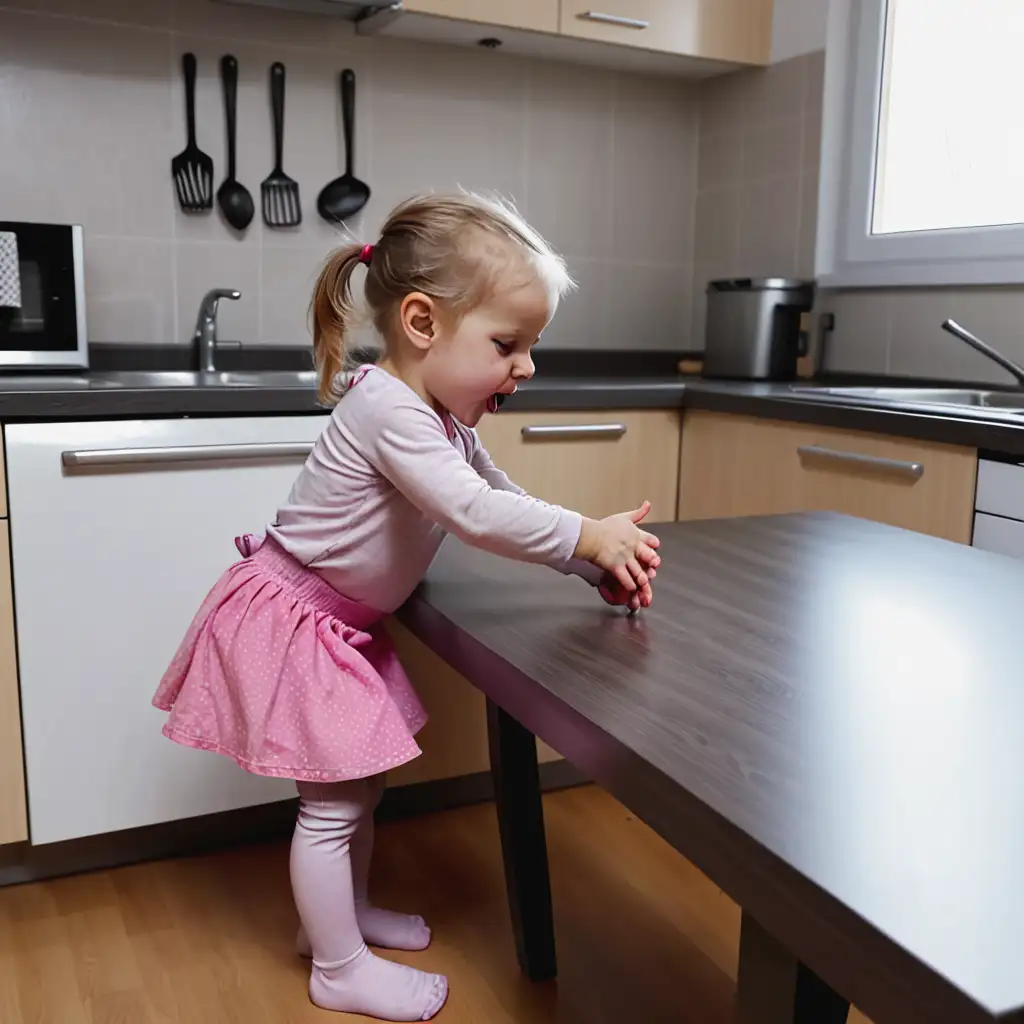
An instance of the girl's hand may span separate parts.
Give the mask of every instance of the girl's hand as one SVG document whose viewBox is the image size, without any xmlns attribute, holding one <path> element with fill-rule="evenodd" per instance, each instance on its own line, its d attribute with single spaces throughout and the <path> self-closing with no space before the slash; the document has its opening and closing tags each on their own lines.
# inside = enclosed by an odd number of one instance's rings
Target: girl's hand
<svg viewBox="0 0 1024 1024">
<path fill-rule="evenodd" d="M 645 501 L 639 509 L 617 514 L 598 521 L 584 518 L 575 556 L 591 562 L 611 574 L 625 590 L 632 593 L 648 586 L 648 569 L 657 569 L 660 559 L 655 550 L 660 542 L 657 537 L 639 529 L 636 524 L 643 520 L 650 511 L 650 503 Z"/>
<path fill-rule="evenodd" d="M 653 599 L 653 594 L 650 582 L 656 577 L 656 569 L 650 568 L 645 571 L 649 582 L 644 586 L 634 591 L 627 591 L 612 573 L 606 571 L 597 587 L 598 591 L 604 601 L 610 605 L 617 606 L 627 606 L 630 612 L 635 612 L 642 608 L 650 607 Z"/>
</svg>

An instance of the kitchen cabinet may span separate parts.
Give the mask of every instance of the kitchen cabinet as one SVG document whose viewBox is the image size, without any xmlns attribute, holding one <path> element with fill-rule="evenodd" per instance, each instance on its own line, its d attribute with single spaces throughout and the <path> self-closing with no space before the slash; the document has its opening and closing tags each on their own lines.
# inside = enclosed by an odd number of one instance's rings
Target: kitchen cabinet
<svg viewBox="0 0 1024 1024">
<path fill-rule="evenodd" d="M 682 434 L 678 514 L 680 519 L 769 514 L 809 510 L 833 510 L 965 543 L 971 539 L 977 457 L 975 449 L 884 436 L 860 432 L 695 410 L 686 413 Z"/>
<path fill-rule="evenodd" d="M 495 463 L 515 482 L 540 499 L 572 508 L 595 519 L 639 505 L 645 499 L 652 501 L 651 523 L 675 519 L 680 431 L 679 411 L 655 410 L 629 410 L 618 412 L 576 412 L 520 413 L 509 411 L 484 419 L 478 430 Z M 423 756 L 389 774 L 390 785 L 427 781 L 486 771 L 489 767 L 485 707 L 482 695 L 401 625 L 389 624 L 402 660 L 432 718 L 420 736 Z M 559 755 L 542 743 L 537 746 L 541 761 L 557 759 Z"/>
<path fill-rule="evenodd" d="M 6 436 L 14 576 L 31 841 L 49 843 L 293 797 L 293 783 L 250 775 L 221 755 L 182 748 L 160 734 L 167 715 L 151 706 L 151 696 L 202 599 L 222 571 L 239 557 L 232 540 L 241 532 L 260 532 L 291 486 L 306 449 L 322 430 L 324 415 L 238 419 L 10 424 Z M 63 453 L 115 450 L 108 464 L 66 468 Z M 4 658 L 4 607 L 0 600 L 0 659 Z M 119 461 L 118 449 L 127 449 L 132 462 Z"/>
<path fill-rule="evenodd" d="M 19 692 L 13 607 L 8 523 L 4 520 L 0 524 L 0 845 L 25 840 L 28 835 Z"/>
<path fill-rule="evenodd" d="M 589 0 L 561 0 L 560 32 L 566 36 L 693 57 L 749 64 L 766 64 L 770 61 L 773 0 L 604 0 L 596 6 Z"/>
<path fill-rule="evenodd" d="M 496 26 L 557 33 L 559 21 L 559 0 L 405 0 L 402 7 L 409 13 L 435 15 L 447 18 Z"/>
</svg>

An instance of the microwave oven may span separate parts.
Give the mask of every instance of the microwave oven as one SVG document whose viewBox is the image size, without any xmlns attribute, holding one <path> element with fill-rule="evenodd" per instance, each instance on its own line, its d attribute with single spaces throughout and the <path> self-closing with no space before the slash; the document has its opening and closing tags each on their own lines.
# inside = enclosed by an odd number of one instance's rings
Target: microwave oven
<svg viewBox="0 0 1024 1024">
<path fill-rule="evenodd" d="M 39 368 L 82 369 L 89 367 L 84 288 L 83 238 L 81 225 L 63 225 L 0 220 L 0 370 Z"/>
</svg>

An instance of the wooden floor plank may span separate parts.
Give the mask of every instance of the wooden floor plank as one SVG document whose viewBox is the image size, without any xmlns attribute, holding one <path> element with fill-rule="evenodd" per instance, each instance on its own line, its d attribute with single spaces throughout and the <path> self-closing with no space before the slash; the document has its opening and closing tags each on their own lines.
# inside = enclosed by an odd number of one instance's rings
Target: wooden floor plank
<svg viewBox="0 0 1024 1024">
<path fill-rule="evenodd" d="M 560 963 L 559 981 L 535 986 L 518 969 L 509 925 L 494 808 L 486 804 L 380 826 L 371 889 L 379 904 L 424 914 L 434 928 L 435 941 L 426 952 L 394 954 L 396 960 L 449 974 L 452 995 L 441 1019 L 446 1024 L 618 1024 L 627 1019 L 650 1024 L 727 1024 L 732 1014 L 738 910 L 713 885 L 610 797 L 594 787 L 551 793 L 545 800 Z M 309 966 L 294 953 L 296 918 L 289 886 L 287 843 L 275 843 L 0 890 L 0 1020 L 8 1024 L 323 1024 L 336 1018 L 311 1006 L 306 994 Z"/>
</svg>

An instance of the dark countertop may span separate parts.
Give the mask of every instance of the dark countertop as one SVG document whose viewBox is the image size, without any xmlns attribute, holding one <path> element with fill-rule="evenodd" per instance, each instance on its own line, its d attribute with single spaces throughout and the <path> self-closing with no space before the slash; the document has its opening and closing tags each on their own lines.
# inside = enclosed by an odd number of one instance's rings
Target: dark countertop
<svg viewBox="0 0 1024 1024">
<path fill-rule="evenodd" d="M 560 410 L 701 409 L 867 431 L 977 448 L 1024 456 L 1024 414 L 1015 417 L 989 409 L 930 409 L 906 406 L 874 407 L 794 392 L 788 384 L 728 383 L 664 373 L 645 376 L 540 375 L 507 401 L 503 410 L 522 412 L 544 412 Z M 324 413 L 311 385 L 282 387 L 271 374 L 266 383 L 242 385 L 222 383 L 216 376 L 199 384 L 182 384 L 187 374 L 166 377 L 173 385 L 152 387 L 152 378 L 138 372 L 117 370 L 68 376 L 0 377 L 0 421 L 146 418 L 188 416 L 306 415 Z"/>
<path fill-rule="evenodd" d="M 1024 716 L 1018 632 L 1024 617 L 1024 568 L 1014 559 L 832 512 L 807 514 L 658 525 L 662 558 L 653 607 L 632 617 L 609 608 L 578 580 L 446 542 L 423 584 L 398 614 L 404 623 L 473 684 L 656 829 L 810 968 L 874 1020 L 961 1023 L 1024 1020 L 1024 880 L 1024 750 L 1017 725 Z"/>
</svg>

